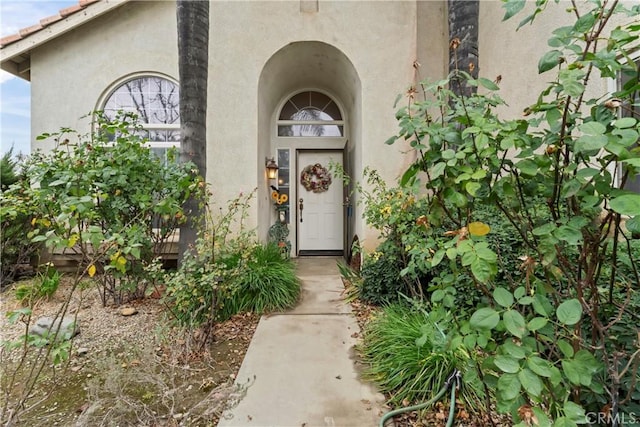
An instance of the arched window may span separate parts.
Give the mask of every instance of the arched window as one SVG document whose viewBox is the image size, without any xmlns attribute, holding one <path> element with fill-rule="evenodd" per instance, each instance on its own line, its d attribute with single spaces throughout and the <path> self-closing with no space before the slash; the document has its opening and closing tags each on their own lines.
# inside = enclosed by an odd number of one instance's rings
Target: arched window
<svg viewBox="0 0 640 427">
<path fill-rule="evenodd" d="M 311 91 L 305 91 L 296 94 L 286 101 L 281 110 L 277 122 L 278 136 L 285 137 L 344 137 L 344 123 L 342 115 L 339 108 L 333 100 L 326 95 L 319 92 Z"/>
<path fill-rule="evenodd" d="M 118 111 L 134 112 L 139 118 L 140 123 L 144 130 L 143 136 L 148 138 L 152 151 L 164 159 L 168 148 L 180 145 L 179 89 L 177 84 L 164 77 L 149 75 L 144 75 L 129 79 L 120 84 L 107 96 L 102 109 L 107 117 L 114 118 Z"/>
</svg>

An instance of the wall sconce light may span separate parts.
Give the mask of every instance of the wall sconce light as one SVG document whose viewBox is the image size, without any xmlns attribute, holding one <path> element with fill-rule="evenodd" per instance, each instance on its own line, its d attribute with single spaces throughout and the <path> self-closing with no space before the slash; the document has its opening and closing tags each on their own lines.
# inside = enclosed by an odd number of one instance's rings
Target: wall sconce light
<svg viewBox="0 0 640 427">
<path fill-rule="evenodd" d="M 267 178 L 271 180 L 276 179 L 277 177 L 277 173 L 279 168 L 274 158 L 268 159 L 270 158 L 266 158 L 265 161 L 265 165 L 267 173 Z"/>
</svg>

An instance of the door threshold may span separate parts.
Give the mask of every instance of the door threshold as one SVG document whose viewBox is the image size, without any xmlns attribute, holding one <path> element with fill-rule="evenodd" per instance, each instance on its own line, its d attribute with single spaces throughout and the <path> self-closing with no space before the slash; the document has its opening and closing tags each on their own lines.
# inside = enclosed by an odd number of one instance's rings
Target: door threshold
<svg viewBox="0 0 640 427">
<path fill-rule="evenodd" d="M 341 250 L 301 250 L 299 251 L 298 252 L 298 256 L 343 256 L 345 251 Z"/>
</svg>

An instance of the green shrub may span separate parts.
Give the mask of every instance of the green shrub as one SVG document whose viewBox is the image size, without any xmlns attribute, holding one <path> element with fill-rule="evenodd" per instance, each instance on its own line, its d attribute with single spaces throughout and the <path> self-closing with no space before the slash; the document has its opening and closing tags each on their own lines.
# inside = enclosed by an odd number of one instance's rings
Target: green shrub
<svg viewBox="0 0 640 427">
<path fill-rule="evenodd" d="M 11 158 L 11 151 L 3 156 L 0 161 L 1 182 L 0 201 L 0 288 L 11 283 L 20 275 L 22 265 L 30 263 L 32 258 L 36 253 L 39 245 L 31 241 L 29 234 L 33 229 L 33 215 L 40 210 L 34 199 L 29 193 L 29 177 L 17 170 L 22 165 L 17 161 Z"/>
<path fill-rule="evenodd" d="M 450 332 L 453 328 L 450 317 L 440 310 L 428 313 L 418 308 L 396 303 L 385 307 L 382 313 L 365 327 L 361 349 L 365 364 L 365 376 L 376 383 L 381 391 L 390 395 L 389 403 L 400 406 L 406 400 L 413 403 L 425 402 L 436 395 L 455 368 L 462 372 L 465 385 L 462 389 L 461 396 L 469 409 L 478 409 L 483 407 L 481 386 L 475 374 L 475 370 L 469 368 L 472 361 L 471 355 L 451 338 L 456 335 Z"/>
<path fill-rule="evenodd" d="M 143 297 L 150 282 L 145 273 L 172 237 L 173 233 L 186 216 L 182 206 L 189 195 L 199 192 L 199 180 L 191 173 L 192 165 L 178 163 L 176 150 L 170 150 L 166 161 L 157 157 L 142 136 L 138 118 L 134 114 L 120 112 L 113 119 L 99 112 L 92 114 L 96 131 L 86 136 L 65 127 L 55 134 L 42 134 L 36 139 L 54 139 L 57 147 L 47 152 L 35 152 L 26 164 L 31 179 L 40 186 L 28 189 L 37 204 L 37 217 L 33 220 L 32 241 L 45 243 L 47 247 L 72 252 L 82 258 L 81 268 L 93 276 L 98 268 L 101 274 L 95 278 L 100 284 L 103 305 L 110 297 L 116 305 L 130 299 Z"/>
<path fill-rule="evenodd" d="M 238 286 L 238 276 L 244 273 L 244 260 L 249 257 L 252 249 L 254 236 L 252 231 L 245 231 L 243 227 L 250 201 L 256 192 L 245 195 L 241 194 L 228 202 L 226 211 L 221 209 L 219 214 L 214 215 L 207 209 L 207 230 L 202 230 L 193 250 L 188 251 L 183 258 L 177 271 L 171 274 L 167 281 L 165 301 L 176 321 L 182 326 L 197 327 L 206 323 L 212 324 L 217 320 L 227 318 L 235 313 L 234 309 L 229 308 L 230 302 Z"/>
<path fill-rule="evenodd" d="M 36 279 L 27 283 L 22 283 L 15 288 L 15 293 L 16 299 L 26 306 L 31 306 L 37 299 L 44 298 L 50 298 L 54 295 L 58 288 L 60 283 L 61 275 L 51 264 L 45 264 L 43 272 L 38 274 Z"/>
<path fill-rule="evenodd" d="M 408 295 L 409 291 L 407 283 L 401 276 L 401 272 L 404 266 L 400 249 L 392 241 L 383 241 L 375 252 L 366 257 L 362 267 L 361 275 L 363 280 L 360 289 L 360 297 L 364 300 L 370 303 L 381 305 L 397 301 L 400 297 L 400 293 Z"/>
<path fill-rule="evenodd" d="M 224 312 L 226 316 L 232 315 L 238 312 L 253 312 L 259 314 L 287 309 L 293 306 L 298 300 L 300 293 L 300 284 L 295 271 L 295 264 L 289 259 L 283 258 L 277 245 L 271 243 L 264 245 L 257 245 L 249 253 L 246 261 L 242 266 L 242 272 L 236 277 L 235 290 L 229 301 L 225 302 Z"/>
</svg>

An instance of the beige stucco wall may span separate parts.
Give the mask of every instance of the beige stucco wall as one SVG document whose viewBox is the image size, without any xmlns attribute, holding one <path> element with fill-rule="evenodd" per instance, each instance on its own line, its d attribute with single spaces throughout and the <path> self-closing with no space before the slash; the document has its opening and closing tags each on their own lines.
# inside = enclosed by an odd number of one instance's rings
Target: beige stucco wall
<svg viewBox="0 0 640 427">
<path fill-rule="evenodd" d="M 348 120 L 348 151 L 354 179 L 362 179 L 361 172 L 366 165 L 377 169 L 384 178 L 394 182 L 412 159 L 405 155 L 401 144 L 386 146 L 383 142 L 397 131 L 393 104 L 397 95 L 421 79 L 440 79 L 447 74 L 448 36 L 445 1 L 320 1 L 318 12 L 300 12 L 300 0 L 276 1 L 215 1 L 211 2 L 211 14 L 208 126 L 208 180 L 213 186 L 215 200 L 221 205 L 238 194 L 259 188 L 258 199 L 251 208 L 248 226 L 258 228 L 263 239 L 272 216 L 264 171 L 264 157 L 275 155 L 273 116 L 277 104 L 297 89 L 317 89 L 327 91 L 342 104 Z M 89 131 L 89 122 L 81 117 L 91 111 L 116 81 L 135 73 L 156 72 L 178 80 L 175 5 L 174 1 L 147 1 L 130 3 L 34 50 L 31 55 L 32 95 L 32 135 L 54 131 L 63 126 Z M 517 117 L 553 74 L 537 75 L 537 59 L 547 50 L 546 41 L 552 29 L 570 22 L 562 6 L 549 5 L 557 9 L 557 13 L 543 13 L 534 24 L 515 31 L 519 17 L 503 24 L 502 2 L 480 1 L 479 74 L 490 79 L 502 75 L 501 93 L 510 105 L 504 112 Z M 377 242 L 375 233 L 367 229 L 361 217 L 362 207 L 357 205 L 353 230 L 370 249 Z M 34 141 L 32 149 L 53 147 L 53 141 Z M 607 90 L 606 81 L 595 90 Z M 415 61 L 421 64 L 418 71 L 413 66 Z"/>
<path fill-rule="evenodd" d="M 50 42 L 31 52 L 31 85 L 32 107 L 31 134 L 35 136 L 45 132 L 55 131 L 62 127 L 69 127 L 84 133 L 90 131 L 90 121 L 81 118 L 96 108 L 99 100 L 116 81 L 134 73 L 153 72 L 160 73 L 178 81 L 175 3 L 168 1 L 155 2 L 131 2 L 106 15 L 96 18 L 89 23 Z M 54 141 L 32 141 L 32 149 L 51 149 Z"/>
</svg>

